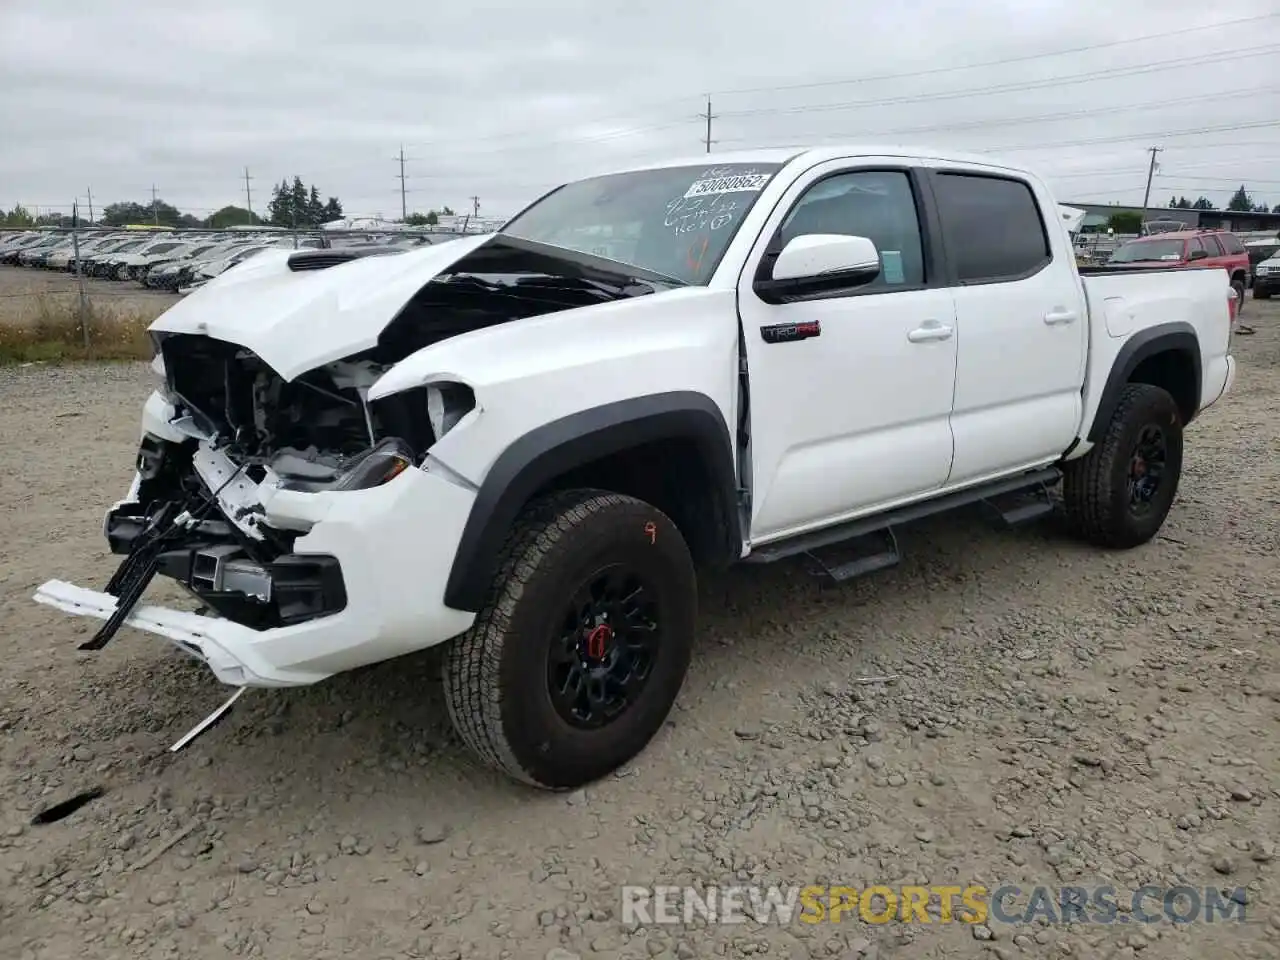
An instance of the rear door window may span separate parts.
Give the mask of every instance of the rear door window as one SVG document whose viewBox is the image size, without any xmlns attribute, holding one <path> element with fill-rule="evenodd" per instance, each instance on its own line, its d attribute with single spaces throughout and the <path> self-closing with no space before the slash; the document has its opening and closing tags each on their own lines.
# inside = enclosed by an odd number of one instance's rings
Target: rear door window
<svg viewBox="0 0 1280 960">
<path fill-rule="evenodd" d="M 933 181 L 947 254 L 955 264 L 958 282 L 969 284 L 1010 281 L 1032 276 L 1052 260 L 1049 239 L 1037 202 L 1029 184 L 1017 179 L 977 174 L 939 173 Z"/>
<path fill-rule="evenodd" d="M 1232 234 L 1220 234 L 1219 239 L 1228 254 L 1237 254 L 1244 252 L 1244 248 L 1240 241 Z"/>
</svg>

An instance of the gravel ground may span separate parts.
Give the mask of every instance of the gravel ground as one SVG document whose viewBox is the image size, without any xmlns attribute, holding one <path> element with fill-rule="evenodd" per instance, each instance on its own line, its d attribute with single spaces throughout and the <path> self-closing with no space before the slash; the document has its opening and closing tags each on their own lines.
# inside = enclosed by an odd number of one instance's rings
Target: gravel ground
<svg viewBox="0 0 1280 960">
<path fill-rule="evenodd" d="M 1237 340 L 1241 370 L 1235 393 L 1191 428 L 1182 492 L 1161 538 L 1140 550 L 1111 555 L 1069 542 L 1052 525 L 997 531 L 968 515 L 927 522 L 903 535 L 904 566 L 863 582 L 823 591 L 797 565 L 741 570 L 704 584 L 701 647 L 668 728 L 629 769 L 578 794 L 532 793 L 476 766 L 451 736 L 436 684 L 439 658 L 423 654 L 298 691 L 250 691 L 224 724 L 176 756 L 164 750 L 223 697 L 224 688 L 158 639 L 127 630 L 101 654 L 77 653 L 91 625 L 32 604 L 31 591 L 50 575 L 101 585 L 113 567 L 100 538 L 101 512 L 126 486 L 148 374 L 143 366 L 0 369 L 0 427 L 8 467 L 0 477 L 0 619 L 0 958 L 324 958 L 823 957 L 1280 957 L 1280 895 L 1274 851 L 1280 832 L 1280 550 L 1277 532 L 1280 431 L 1280 308 L 1248 303 L 1257 334 Z M 1244 891 L 1245 923 L 939 924 L 640 925 L 622 922 L 620 884 L 742 883 L 1112 885 L 1124 892 L 1151 883 Z M 95 786 L 106 793 L 57 823 L 30 825 L 38 809 Z"/>
<path fill-rule="evenodd" d="M 42 312 L 56 314 L 63 308 L 74 307 L 78 302 L 78 287 L 75 275 L 62 271 L 0 265 L 0 323 L 29 323 L 40 317 Z M 176 294 L 147 289 L 134 282 L 85 278 L 84 283 L 87 297 L 98 315 L 151 320 L 180 299 Z"/>
</svg>

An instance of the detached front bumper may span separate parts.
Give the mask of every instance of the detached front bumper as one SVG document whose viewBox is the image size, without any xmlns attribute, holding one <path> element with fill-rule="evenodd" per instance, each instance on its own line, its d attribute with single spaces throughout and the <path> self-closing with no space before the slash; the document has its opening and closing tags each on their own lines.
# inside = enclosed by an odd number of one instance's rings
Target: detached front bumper
<svg viewBox="0 0 1280 960">
<path fill-rule="evenodd" d="M 219 501 L 257 502 L 268 525 L 299 533 L 286 560 L 332 564 L 340 573 L 345 605 L 338 612 L 264 630 L 230 619 L 138 604 L 123 623 L 161 636 L 207 664 L 221 682 L 231 685 L 268 687 L 308 685 L 344 671 L 390 659 L 446 641 L 470 627 L 475 614 L 446 607 L 442 594 L 475 494 L 473 490 L 425 469 L 409 468 L 387 483 L 366 490 L 302 492 L 241 480 L 228 486 Z M 33 599 L 70 614 L 106 620 L 116 611 L 114 595 L 53 579 L 39 587 Z M 152 398 L 144 415 L 144 430 L 163 436 L 173 433 L 157 397 Z"/>
</svg>

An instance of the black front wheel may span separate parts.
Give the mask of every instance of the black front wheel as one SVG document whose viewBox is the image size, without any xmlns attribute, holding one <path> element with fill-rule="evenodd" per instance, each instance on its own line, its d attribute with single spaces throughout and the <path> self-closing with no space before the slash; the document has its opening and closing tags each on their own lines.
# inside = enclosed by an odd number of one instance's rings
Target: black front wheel
<svg viewBox="0 0 1280 960">
<path fill-rule="evenodd" d="M 1182 418 L 1176 403 L 1166 390 L 1149 384 L 1126 384 L 1103 436 L 1087 454 L 1064 465 L 1063 494 L 1068 523 L 1079 537 L 1103 547 L 1130 548 L 1148 542 L 1161 528 L 1171 508 L 1180 478 L 1183 453 Z"/>
<path fill-rule="evenodd" d="M 446 655 L 445 692 L 451 718 L 462 739 L 483 761 L 515 778 L 545 789 L 570 789 L 598 779 L 638 755 L 661 728 L 682 685 L 691 656 L 696 620 L 696 576 L 689 550 L 676 525 L 659 510 L 637 499 L 599 490 L 573 490 L 539 500 L 525 510 L 512 533 L 484 608 L 469 631 L 451 641 Z"/>
</svg>

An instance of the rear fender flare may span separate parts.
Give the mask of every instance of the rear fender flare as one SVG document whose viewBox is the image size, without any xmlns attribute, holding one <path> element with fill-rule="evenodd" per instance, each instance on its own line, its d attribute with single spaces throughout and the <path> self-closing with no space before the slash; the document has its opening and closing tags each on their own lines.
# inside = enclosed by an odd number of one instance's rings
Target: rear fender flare
<svg viewBox="0 0 1280 960">
<path fill-rule="evenodd" d="M 724 539 L 722 547 L 726 560 L 737 559 L 741 551 L 741 535 L 736 500 L 737 483 L 730 434 L 723 415 L 711 398 L 699 392 L 681 391 L 632 398 L 584 410 L 538 427 L 514 441 L 499 455 L 481 483 L 459 543 L 444 593 L 445 605 L 463 611 L 479 611 L 489 590 L 504 541 L 526 503 L 549 482 L 575 468 L 643 444 L 665 440 L 687 440 L 695 444 L 710 473 L 714 489 L 709 492 Z"/>
<path fill-rule="evenodd" d="M 1199 340 L 1195 328 L 1186 322 L 1178 321 L 1158 325 L 1138 331 L 1122 346 L 1113 364 L 1102 392 L 1098 407 L 1086 438 L 1091 443 L 1097 443 L 1107 429 L 1124 389 L 1133 373 L 1144 360 L 1161 353 L 1173 352 L 1187 355 L 1191 361 L 1194 374 L 1194 392 L 1196 413 L 1200 403 L 1202 384 L 1202 364 Z"/>
</svg>

